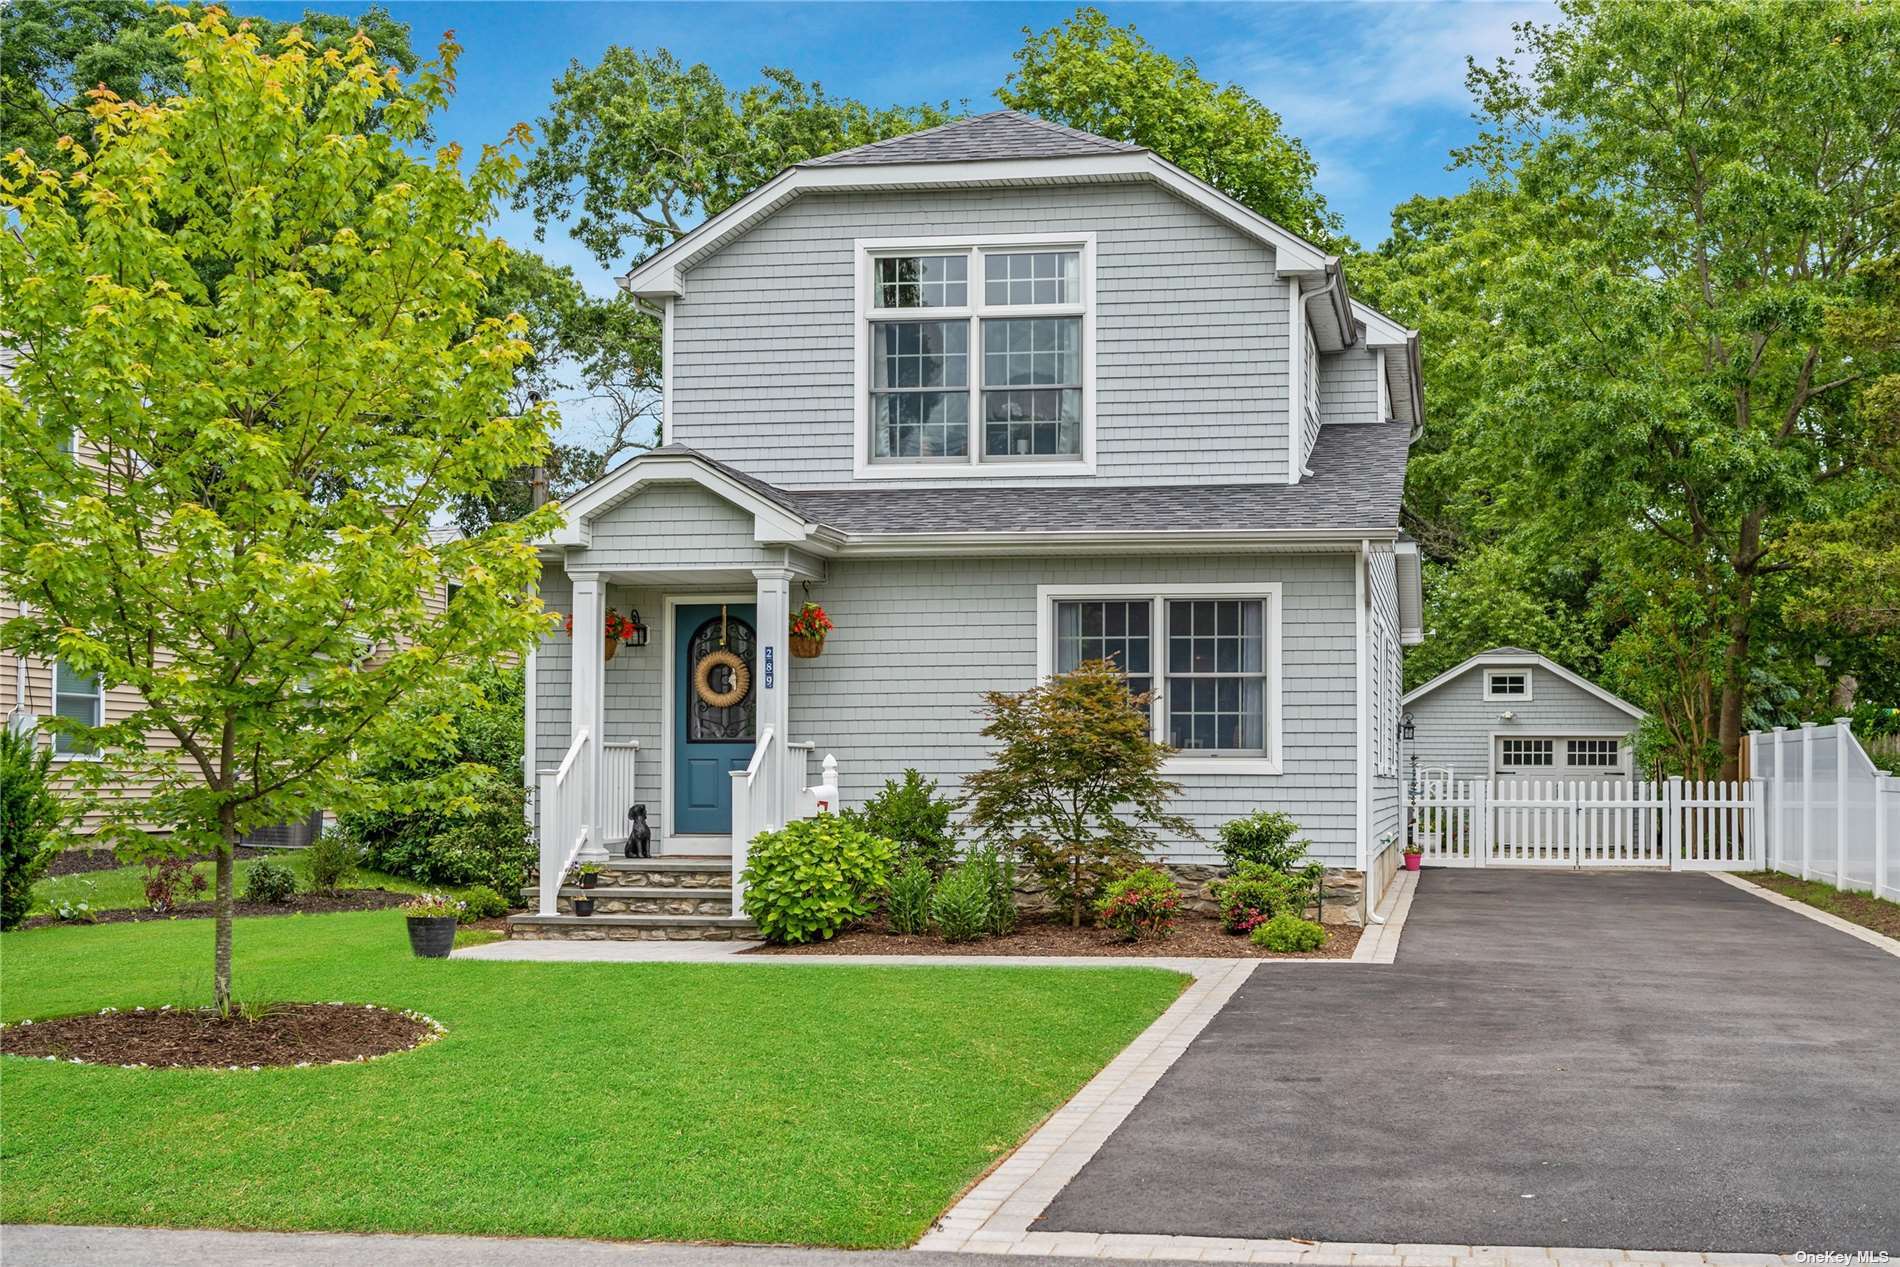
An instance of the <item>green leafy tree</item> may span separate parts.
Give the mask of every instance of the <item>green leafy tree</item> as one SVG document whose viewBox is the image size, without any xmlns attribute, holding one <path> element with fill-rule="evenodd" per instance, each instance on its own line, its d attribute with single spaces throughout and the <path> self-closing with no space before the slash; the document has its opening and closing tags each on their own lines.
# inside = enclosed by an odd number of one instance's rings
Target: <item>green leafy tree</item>
<svg viewBox="0 0 1900 1267">
<path fill-rule="evenodd" d="M 1342 222 L 1313 187 L 1318 168 L 1300 140 L 1284 134 L 1281 117 L 1237 84 L 1220 85 L 1204 78 L 1192 59 L 1171 57 L 1150 45 L 1131 25 L 1114 27 L 1100 11 L 1085 6 L 1064 22 L 1039 33 L 1024 27 L 1025 44 L 1014 55 L 1017 66 L 997 93 L 1004 105 L 1091 133 L 1144 146 L 1264 216 L 1333 250 L 1348 246 Z"/>
<path fill-rule="evenodd" d="M 53 790 L 52 747 L 36 743 L 31 734 L 7 725 L 0 728 L 0 932 L 18 926 L 31 906 L 33 885 L 44 872 L 53 852 L 58 848 L 59 833 L 70 819 L 69 808 Z"/>
<path fill-rule="evenodd" d="M 165 33 L 184 13 L 201 20 L 206 7 L 198 3 L 183 9 L 146 0 L 13 0 L 0 9 L 0 154 L 20 147 L 43 166 L 65 167 L 58 139 L 90 133 L 88 92 L 103 86 L 125 101 L 156 102 L 185 90 L 187 82 L 181 50 Z M 295 28 L 320 51 L 346 48 L 359 31 L 372 40 L 378 57 L 414 73 L 419 62 L 411 47 L 408 26 L 393 19 L 381 5 L 372 5 L 360 14 L 348 17 L 308 9 L 296 23 L 260 18 L 245 18 L 251 32 L 269 49 Z"/>
<path fill-rule="evenodd" d="M 1110 661 L 1091 661 L 1023 692 L 985 692 L 988 722 L 982 733 L 997 744 L 990 766 L 966 777 L 971 824 L 992 842 L 1019 852 L 1067 910 L 1074 927 L 1111 876 L 1138 863 L 1161 830 L 1192 838 L 1199 834 L 1185 818 L 1166 809 L 1181 787 L 1161 776 L 1162 763 L 1173 750 L 1149 737 L 1145 693 L 1130 695 L 1124 674 Z"/>
<path fill-rule="evenodd" d="M 214 1001 L 230 1002 L 233 846 L 249 830 L 325 808 L 349 809 L 367 794 L 348 763 L 429 751 L 445 738 L 399 703 L 468 689 L 468 670 L 523 651 L 549 622 L 535 597 L 534 537 L 554 526 L 551 513 L 438 544 L 429 525 L 450 502 L 539 457 L 550 414 L 507 406 L 515 366 L 529 355 L 521 319 L 479 319 L 485 291 L 502 260 L 481 227 L 514 178 L 515 159 L 486 148 L 464 179 L 456 146 L 421 160 L 411 150 L 453 86 L 454 45 L 407 84 L 375 59 L 366 38 L 326 51 L 293 34 L 267 53 L 256 36 L 209 11 L 174 28 L 188 91 L 156 106 L 95 95 L 90 142 L 75 145 L 70 176 L 16 152 L 6 160 L 0 203 L 16 230 L 0 236 L 0 288 L 19 365 L 0 391 L 0 583 L 30 606 L 0 631 L 10 650 L 65 661 L 143 698 L 129 718 L 85 733 L 104 759 L 80 764 L 83 778 L 149 778 L 150 801 L 116 807 L 106 827 L 138 852 L 216 852 Z M 166 822 L 171 835 L 153 839 L 136 830 L 139 818 Z M 426 601 L 451 581 L 460 586 L 444 611 Z"/>
<path fill-rule="evenodd" d="M 785 168 L 808 159 L 935 125 L 950 118 L 949 105 L 875 108 L 848 98 L 833 97 L 782 69 L 766 68 L 762 82 L 735 92 L 704 64 L 683 65 L 665 48 L 649 53 L 612 45 L 594 67 L 575 64 L 555 83 L 551 111 L 538 122 L 542 143 L 528 163 L 515 205 L 532 209 L 541 227 L 572 219 L 572 235 L 607 268 L 621 267 L 667 245 L 706 217 L 718 214 Z"/>
</svg>

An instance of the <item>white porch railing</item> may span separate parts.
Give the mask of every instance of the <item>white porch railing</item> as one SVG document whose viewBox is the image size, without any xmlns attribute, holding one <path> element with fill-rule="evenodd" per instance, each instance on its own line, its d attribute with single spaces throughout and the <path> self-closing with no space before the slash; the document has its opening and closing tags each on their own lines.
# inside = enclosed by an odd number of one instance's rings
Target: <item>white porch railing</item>
<svg viewBox="0 0 1900 1267">
<path fill-rule="evenodd" d="M 802 773 L 794 791 L 782 774 L 790 766 L 773 751 L 777 736 L 769 726 L 762 731 L 746 770 L 731 772 L 731 850 L 732 908 L 735 916 L 743 914 L 744 878 L 750 842 L 760 833 L 776 830 L 788 821 L 816 816 L 819 811 L 835 812 L 839 804 L 837 761 L 830 753 L 823 760 L 823 781 L 817 786 L 805 786 Z M 787 749 L 809 750 L 810 744 L 787 745 Z M 806 751 L 798 752 L 801 761 Z"/>
<path fill-rule="evenodd" d="M 589 793 L 586 755 L 591 738 L 585 727 L 576 733 L 558 769 L 541 775 L 538 802 L 540 818 L 539 851 L 538 914 L 556 915 L 558 890 L 570 865 L 588 841 L 590 810 L 597 809 Z"/>
<path fill-rule="evenodd" d="M 1768 867 L 1847 889 L 1869 891 L 1878 898 L 1900 896 L 1900 780 L 1876 768 L 1844 717 L 1829 726 L 1804 725 L 1800 728 L 1750 734 L 1751 773 L 1764 795 Z"/>
<path fill-rule="evenodd" d="M 1427 781 L 1410 787 L 1406 809 L 1407 840 L 1421 847 L 1423 864 L 1441 866 L 1528 866 L 1593 868 L 1664 867 L 1674 870 L 1744 870 L 1762 864 L 1761 796 L 1755 784 L 1669 780 L 1663 782 L 1504 780 Z"/>
<path fill-rule="evenodd" d="M 637 761 L 640 745 L 637 740 L 604 742 L 601 747 L 601 775 L 602 791 L 596 825 L 596 837 L 604 846 L 625 843 L 630 808 L 639 798 L 637 783 Z"/>
</svg>

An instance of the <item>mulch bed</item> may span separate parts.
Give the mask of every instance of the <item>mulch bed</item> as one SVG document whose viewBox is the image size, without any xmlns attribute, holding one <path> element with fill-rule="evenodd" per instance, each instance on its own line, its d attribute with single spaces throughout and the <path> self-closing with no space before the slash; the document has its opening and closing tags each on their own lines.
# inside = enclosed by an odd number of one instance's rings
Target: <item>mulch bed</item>
<svg viewBox="0 0 1900 1267">
<path fill-rule="evenodd" d="M 1328 940 L 1317 952 L 1279 955 L 1254 946 L 1247 937 L 1224 934 L 1216 918 L 1192 917 L 1181 919 L 1173 935 L 1159 942 L 1128 942 L 1112 931 L 1090 927 L 1074 929 L 1065 923 L 1027 920 L 1013 934 L 954 944 L 935 936 L 890 936 L 878 922 L 848 929 L 829 941 L 796 946 L 761 946 L 745 953 L 797 955 L 875 955 L 1088 956 L 1125 956 L 1171 958 L 1337 959 L 1351 957 L 1363 930 L 1351 925 L 1327 924 Z"/>
<path fill-rule="evenodd" d="M 1743 873 L 1743 879 L 1892 938 L 1900 939 L 1900 903 L 1874 898 L 1871 894 L 1841 890 L 1776 872 L 1758 871 Z"/>
<path fill-rule="evenodd" d="M 234 902 L 234 914 L 238 917 L 300 915 L 384 909 L 400 906 L 414 895 L 379 889 L 345 890 L 335 897 L 300 893 L 283 903 Z M 179 903 L 171 912 L 158 912 L 145 908 L 94 911 L 95 923 L 141 922 L 153 920 L 210 918 L 215 914 L 214 903 L 207 901 Z M 74 921 L 60 921 L 50 915 L 40 915 L 24 921 L 21 927 L 30 928 Z"/>
<path fill-rule="evenodd" d="M 48 865 L 45 876 L 53 877 L 115 869 L 127 864 L 116 856 L 113 850 L 107 848 L 88 847 L 64 850 L 55 855 Z M 234 852 L 235 859 L 243 860 L 269 856 L 283 852 L 238 845 Z M 192 862 L 212 861 L 213 854 L 192 856 Z"/>
<path fill-rule="evenodd" d="M 336 1003 L 269 1004 L 252 1020 L 240 1015 L 221 1017 L 215 1010 L 109 1010 L 103 1013 L 15 1023 L 0 1029 L 0 1050 L 7 1054 L 105 1065 L 242 1069 L 356 1061 L 412 1048 L 439 1035 L 439 1027 L 424 1018 L 373 1006 Z"/>
</svg>

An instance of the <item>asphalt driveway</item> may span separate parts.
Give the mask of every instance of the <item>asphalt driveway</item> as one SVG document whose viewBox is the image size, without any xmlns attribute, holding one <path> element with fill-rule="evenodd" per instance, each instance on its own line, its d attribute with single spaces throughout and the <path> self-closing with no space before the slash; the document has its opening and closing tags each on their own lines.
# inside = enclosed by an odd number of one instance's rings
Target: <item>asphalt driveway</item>
<svg viewBox="0 0 1900 1267">
<path fill-rule="evenodd" d="M 1900 1250 L 1900 959 L 1705 875 L 1486 870 L 1424 872 L 1395 966 L 1262 967 L 1045 1213 L 1035 1229 L 1237 1237 L 1711 1251 Z"/>
</svg>

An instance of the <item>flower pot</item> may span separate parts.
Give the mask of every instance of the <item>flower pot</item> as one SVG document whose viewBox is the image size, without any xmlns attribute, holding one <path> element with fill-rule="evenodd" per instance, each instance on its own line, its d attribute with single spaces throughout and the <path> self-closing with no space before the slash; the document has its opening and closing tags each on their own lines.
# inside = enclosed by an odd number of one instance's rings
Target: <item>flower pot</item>
<svg viewBox="0 0 1900 1267">
<path fill-rule="evenodd" d="M 1419 871 L 1422 860 L 1422 854 L 1413 853 L 1403 855 L 1405 867 L 1408 871 Z"/>
<path fill-rule="evenodd" d="M 615 636 L 610 634 L 605 636 L 604 653 L 604 661 L 610 661 L 614 659 L 620 646 L 620 640 Z"/>
<path fill-rule="evenodd" d="M 572 899 L 572 906 L 574 915 L 584 917 L 592 915 L 594 910 L 594 901 L 591 897 L 577 896 Z"/>
<path fill-rule="evenodd" d="M 578 878 L 580 887 L 584 889 L 591 889 L 595 888 L 598 880 L 598 873 L 580 872 Z"/>
<path fill-rule="evenodd" d="M 409 916 L 407 920 L 408 936 L 415 957 L 448 958 L 453 947 L 458 920 L 453 916 Z"/>
<path fill-rule="evenodd" d="M 795 635 L 791 635 L 788 640 L 791 653 L 795 658 L 808 659 L 817 658 L 822 652 L 824 645 L 824 639 Z"/>
</svg>

